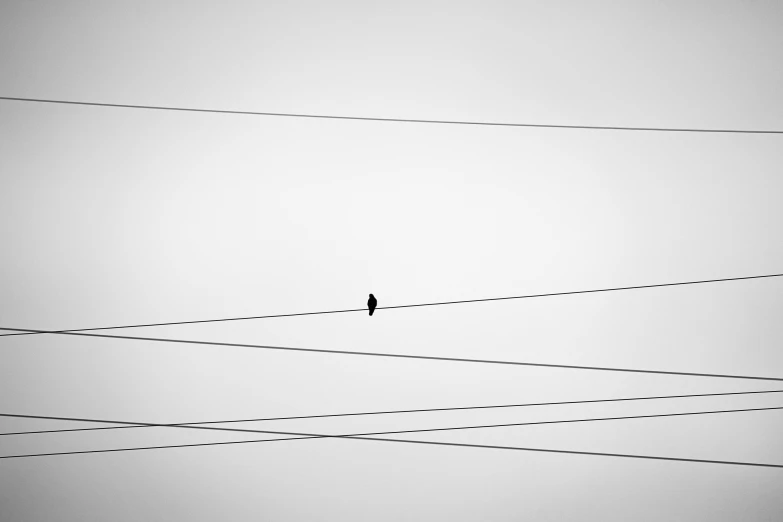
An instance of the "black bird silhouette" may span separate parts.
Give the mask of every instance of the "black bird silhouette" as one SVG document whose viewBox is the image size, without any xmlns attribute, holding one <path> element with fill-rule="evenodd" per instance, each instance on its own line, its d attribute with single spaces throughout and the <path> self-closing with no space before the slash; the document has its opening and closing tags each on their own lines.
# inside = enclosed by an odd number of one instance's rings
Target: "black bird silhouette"
<svg viewBox="0 0 783 522">
<path fill-rule="evenodd" d="M 369 298 L 367 303 L 369 310 L 369 315 L 372 316 L 375 309 L 376 309 L 377 305 L 377 300 L 373 294 L 369 294 Z"/>
</svg>

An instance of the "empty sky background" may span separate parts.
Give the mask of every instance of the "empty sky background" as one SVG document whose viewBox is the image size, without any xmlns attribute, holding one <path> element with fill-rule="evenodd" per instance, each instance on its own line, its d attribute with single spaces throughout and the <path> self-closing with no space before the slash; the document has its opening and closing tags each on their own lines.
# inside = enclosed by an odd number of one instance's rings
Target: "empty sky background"
<svg viewBox="0 0 783 522">
<path fill-rule="evenodd" d="M 134 110 L 0 101 L 0 327 L 54 329 L 357 308 L 374 292 L 381 306 L 729 277 L 783 272 L 783 136 L 773 135 L 657 133 L 456 126 L 298 119 Z M 775 1 L 466 1 L 329 2 L 5 1 L 0 8 L 0 95 L 117 103 L 360 116 L 589 125 L 783 129 L 783 4 Z M 184 449 L 0 460 L 0 516 L 4 521 L 169 520 L 212 521 L 659 521 L 663 520 L 770 521 L 783 519 L 783 472 L 771 469 L 342 440 L 308 440 Z M 782 388 L 770 382 L 527 368 L 53 336 L 0 337 L 0 412 L 156 422 L 172 422 Z M 783 377 L 783 279 L 763 280 L 502 302 L 318 316 L 118 331 L 113 333 L 321 348 Z M 432 433 L 407 438 L 783 464 L 783 413 L 769 412 Z M 246 424 L 247 428 L 338 433 L 783 405 L 783 395 L 766 395 Z M 186 430 L 142 429 L 0 437 L 0 455 L 266 438 Z M 81 427 L 78 423 L 3 419 L 0 432 Z"/>
</svg>

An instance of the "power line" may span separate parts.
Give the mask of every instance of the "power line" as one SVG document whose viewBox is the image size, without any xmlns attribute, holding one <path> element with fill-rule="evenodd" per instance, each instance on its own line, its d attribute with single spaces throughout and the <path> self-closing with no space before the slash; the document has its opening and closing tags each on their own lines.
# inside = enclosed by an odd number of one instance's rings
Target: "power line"
<svg viewBox="0 0 783 522">
<path fill-rule="evenodd" d="M 395 358 L 472 363 L 507 365 L 537 367 L 567 369 L 638 373 L 666 375 L 757 380 L 783 382 L 783 378 L 777 377 L 750 376 L 731 374 L 721 374 L 657 370 L 605 367 L 512 361 L 435 356 L 356 351 L 290 347 L 237 343 L 160 338 L 88 333 L 64 332 L 57 332 L 63 335 L 146 341 L 165 342 L 211 346 L 247 348 L 316 353 Z M 0 327 L 0 329 L 25 332 L 50 333 L 47 331 Z"/>
<path fill-rule="evenodd" d="M 599 126 L 514 123 L 417 119 L 346 116 L 264 112 L 232 110 L 206 109 L 179 107 L 105 103 L 11 97 L 0 97 L 1 100 L 28 102 L 120 108 L 174 111 L 242 115 L 341 120 L 410 123 L 441 124 L 479 126 L 514 127 L 568 129 L 596 130 L 633 131 L 711 133 L 771 134 L 783 134 L 783 131 L 775 130 L 710 129 L 696 128 L 627 127 L 621 126 Z"/>
<path fill-rule="evenodd" d="M 345 413 L 280 417 L 245 419 L 234 420 L 197 422 L 156 425 L 156 427 L 182 427 L 213 424 L 243 423 L 256 422 L 341 417 L 433 412 L 508 408 L 564 405 L 629 401 L 652 400 L 680 398 L 710 397 L 719 396 L 759 394 L 778 393 L 783 393 L 783 390 L 766 390 L 762 391 L 732 392 L 659 396 L 567 401 L 498 405 L 419 409 Z M 124 425 L 92 428 L 80 428 L 1 433 L 0 436 L 24 435 L 105 430 L 149 428 L 151 426 L 137 425 L 126 426 Z"/>
<path fill-rule="evenodd" d="M 286 435 L 294 435 L 298 437 L 272 440 L 266 439 L 258 440 L 143 447 L 102 450 L 91 450 L 0 456 L 0 458 L 25 458 L 47 456 L 146 450 L 151 449 L 177 448 L 279 441 L 286 440 L 300 440 L 304 438 L 343 438 L 359 440 L 371 440 L 385 442 L 395 442 L 463 447 L 485 448 L 556 453 L 634 458 L 673 461 L 783 468 L 783 465 L 758 463 L 667 457 L 580 451 L 468 444 L 406 440 L 374 437 L 376 435 L 460 430 L 562 423 L 620 420 L 659 417 L 727 413 L 783 409 L 783 407 L 729 410 L 636 416 L 597 418 L 490 425 L 378 432 L 343 435 L 331 435 L 307 433 L 196 426 L 174 426 L 181 428 Z M 84 422 L 110 423 L 139 425 L 151 427 L 172 427 L 172 425 L 145 423 L 133 423 L 92 419 L 3 414 L 7 417 L 48 419 L 53 420 L 68 420 Z"/>
<path fill-rule="evenodd" d="M 770 274 L 764 275 L 750 276 L 656 284 L 561 292 L 501 297 L 413 304 L 380 307 L 376 309 L 394 309 L 435 306 L 484 302 L 535 298 L 605 292 L 633 290 L 699 284 L 779 277 L 783 276 L 783 274 Z M 48 331 L 40 330 L 25 330 L 6 328 L 0 328 L 6 330 L 15 330 L 23 333 L 0 334 L 0 336 L 8 336 L 42 334 L 61 334 L 102 330 L 165 326 L 263 319 L 327 314 L 357 312 L 367 312 L 366 308 L 310 312 L 214 319 L 128 325 Z"/>
<path fill-rule="evenodd" d="M 485 445 L 458 443 L 407 440 L 403 439 L 375 438 L 357 438 L 355 440 L 405 443 L 457 447 L 492 449 L 579 455 L 600 456 L 682 462 L 775 468 L 783 468 L 783 465 L 748 462 L 699 459 L 613 453 L 550 449 L 493 445 Z M 40 457 L 50 456 L 117 452 L 207 446 L 241 444 L 263 442 L 274 442 L 290 440 L 298 440 L 304 438 L 323 438 L 320 436 L 306 437 L 285 438 L 269 440 L 256 440 L 160 446 L 78 451 L 29 454 L 5 456 L 0 456 L 0 459 Z"/>
<path fill-rule="evenodd" d="M 309 438 L 344 437 L 348 438 L 381 435 L 430 432 L 437 431 L 449 431 L 535 425 L 620 420 L 640 419 L 715 414 L 735 413 L 759 411 L 782 410 L 783 406 L 773 407 L 751 408 L 677 413 L 591 418 L 494 424 L 408 430 L 401 430 L 357 433 L 344 435 L 319 435 L 307 434 Z M 0 417 L 20 418 L 42 420 L 56 420 L 76 422 L 113 423 L 126 427 L 165 428 L 176 428 L 260 434 L 295 435 L 302 435 L 298 433 L 252 429 L 246 428 L 231 428 L 185 424 L 170 424 L 109 421 L 93 419 L 15 414 L 0 414 Z"/>
</svg>

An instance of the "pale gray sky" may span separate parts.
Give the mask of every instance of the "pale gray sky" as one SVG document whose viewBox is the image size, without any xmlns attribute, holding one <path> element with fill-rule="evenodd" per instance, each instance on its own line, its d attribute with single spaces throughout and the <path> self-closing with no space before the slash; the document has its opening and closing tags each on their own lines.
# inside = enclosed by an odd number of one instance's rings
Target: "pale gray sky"
<svg viewBox="0 0 783 522">
<path fill-rule="evenodd" d="M 371 291 L 382 306 L 783 272 L 782 137 L 774 135 L 654 133 L 452 126 L 293 119 L 0 102 L 0 327 L 55 329 L 363 307 Z M 783 5 L 773 1 L 653 1 L 179 2 L 4 1 L 0 12 L 0 96 L 359 116 L 589 125 L 783 129 Z M 16 522 L 109 520 L 450 521 L 770 521 L 783 519 L 783 474 L 773 469 L 336 440 L 310 440 L 198 448 L 0 460 L 0 519 Z M 0 412 L 169 422 L 782 388 L 765 382 L 477 365 L 51 336 L 0 338 Z M 516 301 L 332 315 L 130 330 L 141 335 L 319 348 L 783 377 L 782 280 L 764 280 Z M 434 433 L 407 438 L 693 458 L 783 463 L 783 413 L 767 412 Z M 783 405 L 783 395 L 767 395 L 247 424 L 248 428 L 341 433 Z M 0 437 L 1 455 L 263 438 L 227 434 L 155 429 Z M 75 423 L 4 419 L 0 432 L 83 426 Z"/>
</svg>

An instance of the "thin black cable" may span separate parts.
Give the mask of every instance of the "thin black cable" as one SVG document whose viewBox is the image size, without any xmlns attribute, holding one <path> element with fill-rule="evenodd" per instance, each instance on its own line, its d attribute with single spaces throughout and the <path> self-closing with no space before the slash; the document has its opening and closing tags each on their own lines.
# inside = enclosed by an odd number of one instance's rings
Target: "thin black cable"
<svg viewBox="0 0 783 522">
<path fill-rule="evenodd" d="M 573 291 L 503 297 L 463 300 L 378 307 L 377 309 L 396 309 L 482 302 L 523 299 L 558 296 L 605 292 L 643 289 L 687 285 L 745 280 L 778 277 L 782 277 L 783 273 L 762 275 L 669 283 Z M 61 334 L 101 330 L 150 327 L 248 320 L 328 314 L 355 312 L 367 312 L 366 308 L 296 313 L 231 318 L 155 323 L 74 329 L 52 331 L 36 330 L 18 330 L 23 333 L 0 334 L 0 337 L 7 336 L 43 334 Z M 4 330 L 17 330 L 8 328 L 0 328 Z"/>
<path fill-rule="evenodd" d="M 750 376 L 738 375 L 638 369 L 573 365 L 480 359 L 402 354 L 340 350 L 333 350 L 236 343 L 160 338 L 88 333 L 62 332 L 62 335 L 162 342 L 168 342 L 209 346 L 232 347 L 318 353 L 396 358 L 471 363 L 508 365 L 551 368 L 604 371 L 668 375 L 756 380 L 783 382 L 783 378 L 777 377 Z M 0 329 L 27 332 L 48 333 L 47 331 L 9 328 L 1 327 Z"/>
<path fill-rule="evenodd" d="M 331 435 L 307 433 L 208 427 L 200 426 L 174 426 L 179 428 L 288 435 L 294 435 L 298 437 L 272 440 L 266 439 L 258 440 L 145 447 L 46 453 L 2 456 L 0 458 L 28 458 L 32 457 L 141 450 L 252 443 L 257 442 L 272 442 L 286 440 L 300 440 L 306 438 L 334 438 L 362 440 L 372 440 L 386 442 L 396 442 L 464 447 L 501 449 L 555 453 L 634 458 L 673 461 L 783 468 L 783 465 L 758 463 L 651 456 L 548 449 L 482 445 L 440 442 L 419 441 L 400 439 L 378 438 L 373 435 L 411 433 L 518 426 L 576 422 L 584 422 L 692 415 L 742 412 L 783 409 L 783 407 L 698 412 L 638 416 L 580 419 L 557 421 L 545 421 L 522 423 L 412 430 L 366 433 L 346 435 Z M 145 423 L 131 423 L 116 421 L 23 415 L 1 414 L 8 417 L 49 419 L 56 420 L 71 420 L 83 422 L 114 423 L 126 425 L 130 424 L 154 427 L 173 427 L 169 425 Z"/>
<path fill-rule="evenodd" d="M 592 452 L 537 448 L 457 443 L 407 440 L 403 439 L 375 438 L 357 438 L 356 440 L 405 443 L 455 447 L 510 450 L 564 454 L 614 457 L 697 463 L 776 468 L 783 468 L 783 465 L 762 463 L 684 458 L 598 452 Z M 316 437 L 303 437 L 227 442 L 140 447 L 112 449 L 28 454 L 5 456 L 0 456 L 0 459 L 15 458 L 23 458 L 83 454 L 179 448 L 202 446 L 210 446 L 293 440 L 299 440 L 303 438 L 322 438 L 320 435 Z"/>
<path fill-rule="evenodd" d="M 783 390 L 766 390 L 762 391 L 733 392 L 677 395 L 621 398 L 549 402 L 500 405 L 439 408 L 347 413 L 280 417 L 198 422 L 180 423 L 160 425 L 167 427 L 179 427 L 215 424 L 243 423 L 272 421 L 359 416 L 451 411 L 546 406 L 629 401 L 651 400 L 739 395 L 778 393 L 783 393 Z M 151 426 L 134 425 L 130 426 L 114 426 L 91 428 L 80 428 L 0 433 L 0 436 L 41 434 L 104 430 L 149 428 Z"/>
<path fill-rule="evenodd" d="M 419 433 L 437 431 L 449 431 L 534 425 L 600 421 L 623 420 L 713 414 L 735 413 L 757 411 L 782 410 L 783 406 L 773 407 L 751 408 L 692 412 L 627 416 L 576 419 L 495 424 L 423 429 L 356 433 L 344 435 L 322 435 L 304 434 L 310 437 L 316 438 L 331 437 L 360 437 L 380 435 L 411 433 Z M 231 428 L 185 424 L 167 424 L 108 421 L 93 419 L 15 414 L 0 414 L 1 417 L 47 420 L 76 421 L 81 422 L 111 423 L 134 427 L 178 428 L 187 429 L 262 434 L 289 435 L 303 435 L 299 433 L 241 428 Z"/>
<path fill-rule="evenodd" d="M 625 127 L 621 126 L 598 126 L 514 123 L 467 121 L 415 119 L 371 117 L 325 115 L 304 114 L 296 113 L 282 113 L 194 108 L 106 103 L 11 97 L 0 97 L 1 100 L 28 102 L 122 108 L 226 114 L 300 118 L 386 122 L 442 124 L 480 126 L 515 127 L 569 129 L 597 130 L 634 131 L 709 133 L 775 134 L 783 134 L 783 131 L 773 130 L 710 129 L 694 128 Z"/>
<path fill-rule="evenodd" d="M 463 426 L 442 428 L 435 428 L 358 433 L 343 435 L 321 435 L 305 434 L 313 438 L 334 437 L 360 437 L 380 435 L 411 433 L 420 433 L 438 431 L 449 431 L 535 425 L 603 421 L 639 419 L 714 414 L 737 413 L 758 411 L 781 410 L 783 406 L 773 407 L 752 408 L 691 412 L 641 415 L 544 421 Z M 56 420 L 78 422 L 112 423 L 130 427 L 161 428 L 175 428 L 244 433 L 286 435 L 303 435 L 299 433 L 241 428 L 231 428 L 185 424 L 167 424 L 109 421 L 93 419 L 15 414 L 8 414 L 0 413 L 0 417 L 20 418 L 42 420 Z"/>
</svg>

